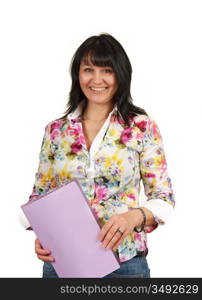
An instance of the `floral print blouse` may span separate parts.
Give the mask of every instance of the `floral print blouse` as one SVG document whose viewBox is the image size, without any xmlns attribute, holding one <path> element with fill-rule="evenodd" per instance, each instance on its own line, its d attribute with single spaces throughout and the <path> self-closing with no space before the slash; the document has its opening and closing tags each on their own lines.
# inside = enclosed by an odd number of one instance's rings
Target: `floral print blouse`
<svg viewBox="0 0 202 300">
<path fill-rule="evenodd" d="M 39 157 L 39 165 L 38 170 L 35 175 L 35 180 L 32 192 L 28 199 L 31 200 L 73 179 L 77 179 L 80 184 L 83 191 L 95 216 L 102 225 L 113 215 L 121 213 L 139 206 L 140 181 L 143 181 L 145 195 L 147 196 L 147 203 L 145 207 L 149 208 L 153 213 L 157 221 L 156 225 L 150 226 L 145 226 L 144 232 L 129 234 L 118 248 L 117 252 L 120 262 L 128 260 L 143 251 L 147 252 L 147 238 L 146 234 L 153 231 L 160 224 L 164 224 L 167 215 L 173 210 L 175 203 L 174 196 L 167 170 L 167 165 L 160 132 L 156 122 L 151 117 L 144 115 L 140 115 L 130 118 L 130 128 L 125 124 L 122 118 L 118 121 L 117 114 L 120 114 L 115 106 L 95 138 L 89 152 L 87 149 L 83 132 L 80 113 L 82 104 L 81 103 L 75 112 L 68 115 L 65 120 L 56 119 L 46 125 Z"/>
</svg>

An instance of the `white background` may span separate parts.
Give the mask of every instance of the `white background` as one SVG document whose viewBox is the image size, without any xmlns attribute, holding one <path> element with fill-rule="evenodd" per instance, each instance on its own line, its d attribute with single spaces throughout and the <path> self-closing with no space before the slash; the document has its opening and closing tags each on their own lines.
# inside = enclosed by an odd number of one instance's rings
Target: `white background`
<svg viewBox="0 0 202 300">
<path fill-rule="evenodd" d="M 131 91 L 135 104 L 142 107 L 157 121 L 163 138 L 168 167 L 176 198 L 176 209 L 167 223 L 148 235 L 149 253 L 147 257 L 152 277 L 202 277 L 201 215 L 202 205 L 201 184 L 201 155 L 202 71 L 202 10 L 202 1 L 157 0 L 125 1 L 55 0 L 21 0 L 15 1 L 7 0 L 0 2 L 0 79 L 1 87 L 0 91 L 1 107 L 0 113 L 1 131 L 1 186 L 0 217 L 1 239 L 0 254 L 1 260 L 0 277 L 42 277 L 42 262 L 38 260 L 34 251 L 35 233 L 23 229 L 18 220 L 21 205 L 27 202 L 32 189 L 35 173 L 38 167 L 38 157 L 45 126 L 48 122 L 63 115 L 70 87 L 69 63 L 77 47 L 88 37 L 104 32 L 110 33 L 121 42 L 128 55 L 133 67 L 133 77 Z"/>
</svg>

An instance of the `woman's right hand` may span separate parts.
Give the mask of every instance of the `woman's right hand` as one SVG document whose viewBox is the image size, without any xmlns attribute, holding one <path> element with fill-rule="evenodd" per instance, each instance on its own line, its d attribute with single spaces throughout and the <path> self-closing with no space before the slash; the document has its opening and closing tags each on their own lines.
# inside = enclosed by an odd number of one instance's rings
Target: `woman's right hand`
<svg viewBox="0 0 202 300">
<path fill-rule="evenodd" d="M 53 262 L 54 260 L 54 259 L 51 255 L 50 257 L 51 251 L 47 249 L 43 249 L 43 248 L 38 238 L 36 238 L 35 243 L 35 253 L 36 253 L 38 258 L 43 261 L 46 262 Z"/>
</svg>

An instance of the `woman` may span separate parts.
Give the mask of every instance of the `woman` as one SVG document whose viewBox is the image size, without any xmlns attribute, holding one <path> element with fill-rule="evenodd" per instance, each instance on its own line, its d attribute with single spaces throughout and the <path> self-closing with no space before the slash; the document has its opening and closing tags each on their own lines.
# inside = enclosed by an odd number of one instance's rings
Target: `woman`
<svg viewBox="0 0 202 300">
<path fill-rule="evenodd" d="M 126 53 L 121 45 L 115 38 L 108 34 L 101 34 L 89 38 L 81 44 L 74 55 L 71 65 L 72 84 L 69 98 L 68 107 L 63 117 L 50 122 L 46 127 L 41 149 L 39 166 L 30 200 L 49 191 L 68 179 L 77 179 L 81 186 L 93 210 L 101 225 L 99 239 L 103 246 L 116 252 L 120 262 L 121 268 L 105 277 L 151 277 L 146 257 L 148 252 L 146 234 L 156 229 L 158 225 L 166 222 L 175 205 L 174 197 L 169 176 L 167 170 L 167 165 L 160 132 L 156 122 L 141 108 L 134 105 L 130 94 L 132 68 Z M 51 263 L 54 259 L 49 250 L 42 248 L 40 241 L 36 238 L 35 245 L 36 256 L 44 262 L 43 271 L 43 277 L 58 277 Z M 140 181 L 142 179 L 148 202 L 142 207 L 139 206 Z M 31 228 L 27 223 L 27 229 Z"/>
</svg>

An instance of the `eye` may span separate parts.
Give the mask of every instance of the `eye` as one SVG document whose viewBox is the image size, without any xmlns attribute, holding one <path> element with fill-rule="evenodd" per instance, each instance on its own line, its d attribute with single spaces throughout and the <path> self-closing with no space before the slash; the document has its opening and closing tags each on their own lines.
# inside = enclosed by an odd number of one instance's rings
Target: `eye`
<svg viewBox="0 0 202 300">
<path fill-rule="evenodd" d="M 109 68 L 106 68 L 104 71 L 107 73 L 113 73 L 113 70 Z"/>
<path fill-rule="evenodd" d="M 84 68 L 84 72 L 91 72 L 93 70 L 90 68 Z"/>
</svg>

